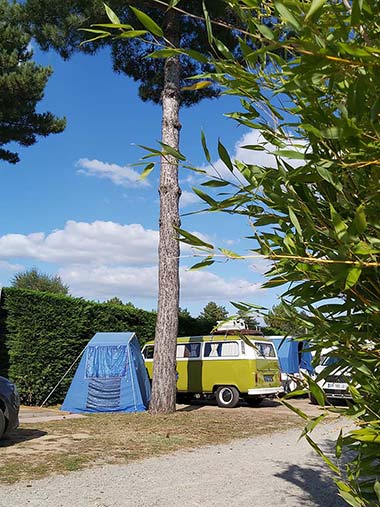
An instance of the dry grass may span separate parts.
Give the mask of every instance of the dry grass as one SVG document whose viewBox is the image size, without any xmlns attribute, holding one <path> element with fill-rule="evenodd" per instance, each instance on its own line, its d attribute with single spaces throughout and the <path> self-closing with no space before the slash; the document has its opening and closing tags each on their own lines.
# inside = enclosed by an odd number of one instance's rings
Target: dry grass
<svg viewBox="0 0 380 507">
<path fill-rule="evenodd" d="M 274 402 L 266 402 L 264 406 L 256 408 L 242 407 L 232 410 L 222 409 L 212 406 L 194 406 L 182 409 L 169 416 L 152 416 L 148 413 L 126 414 L 96 414 L 77 419 L 70 419 L 24 425 L 6 440 L 0 443 L 0 482 L 7 483 L 38 478 L 55 473 L 63 473 L 91 466 L 115 463 L 127 463 L 132 460 L 148 458 L 174 452 L 178 450 L 222 443 L 237 439 L 286 429 L 302 425 L 301 419 L 284 407 Z M 307 400 L 297 400 L 298 406 L 309 413 L 316 413 L 316 408 L 308 404 Z"/>
</svg>

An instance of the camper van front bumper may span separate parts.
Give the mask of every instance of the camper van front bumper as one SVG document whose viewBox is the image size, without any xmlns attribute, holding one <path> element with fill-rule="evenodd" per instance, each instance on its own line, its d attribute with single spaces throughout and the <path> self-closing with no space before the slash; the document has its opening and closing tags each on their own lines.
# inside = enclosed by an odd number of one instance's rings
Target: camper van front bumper
<svg viewBox="0 0 380 507">
<path fill-rule="evenodd" d="M 282 386 L 278 386 L 280 387 L 274 387 L 268 388 L 270 387 L 264 388 L 259 388 L 249 389 L 247 394 L 249 395 L 256 396 L 265 396 L 278 394 L 284 392 L 284 390 Z"/>
</svg>

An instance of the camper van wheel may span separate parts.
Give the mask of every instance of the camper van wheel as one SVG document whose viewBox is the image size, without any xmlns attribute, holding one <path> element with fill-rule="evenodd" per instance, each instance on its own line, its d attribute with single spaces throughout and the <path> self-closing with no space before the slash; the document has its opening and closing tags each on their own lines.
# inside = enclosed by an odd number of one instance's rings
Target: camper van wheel
<svg viewBox="0 0 380 507">
<path fill-rule="evenodd" d="M 219 407 L 229 408 L 233 408 L 237 406 L 239 402 L 239 391 L 235 387 L 231 386 L 220 386 L 216 391 L 215 395 L 217 403 Z"/>
</svg>

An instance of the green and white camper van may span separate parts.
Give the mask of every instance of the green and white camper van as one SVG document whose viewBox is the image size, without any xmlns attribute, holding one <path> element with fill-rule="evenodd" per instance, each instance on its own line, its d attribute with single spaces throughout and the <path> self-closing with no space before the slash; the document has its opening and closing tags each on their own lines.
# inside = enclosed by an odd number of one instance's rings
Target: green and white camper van
<svg viewBox="0 0 380 507">
<path fill-rule="evenodd" d="M 272 397 L 283 392 L 280 376 L 280 372 L 276 350 L 272 342 L 265 339 L 259 332 L 244 330 L 245 340 L 235 331 L 203 336 L 182 337 L 177 339 L 177 392 L 178 402 L 187 401 L 195 395 L 215 396 L 219 406 L 229 408 L 237 406 L 242 397 L 249 405 L 256 406 L 266 397 Z M 154 342 L 150 341 L 145 344 L 142 351 L 149 376 L 152 379 L 154 355 Z M 245 341 L 251 342 L 252 346 Z"/>
</svg>

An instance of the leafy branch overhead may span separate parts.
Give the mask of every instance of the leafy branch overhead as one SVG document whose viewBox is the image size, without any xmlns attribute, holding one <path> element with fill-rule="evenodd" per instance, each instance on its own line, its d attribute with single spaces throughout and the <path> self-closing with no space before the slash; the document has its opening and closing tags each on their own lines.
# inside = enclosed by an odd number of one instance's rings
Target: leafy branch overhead
<svg viewBox="0 0 380 507">
<path fill-rule="evenodd" d="M 25 32 L 23 22 L 25 14 L 23 5 L 5 0 L 0 0 L 0 59 L 1 63 L 0 76 L 0 159 L 14 164 L 20 161 L 18 153 L 5 147 L 12 142 L 24 147 L 30 146 L 36 143 L 38 136 L 46 136 L 64 131 L 65 125 L 65 118 L 59 119 L 49 112 L 41 113 L 37 112 L 38 103 L 42 100 L 47 82 L 52 72 L 51 68 L 38 65 L 32 60 L 33 52 L 30 46 L 31 36 Z"/>
<path fill-rule="evenodd" d="M 334 3 L 317 0 L 306 2 L 285 0 L 265 3 L 269 11 L 257 20 L 258 3 L 254 0 L 231 0 L 229 4 L 240 21 L 239 59 L 220 46 L 209 61 L 215 70 L 196 77 L 213 81 L 226 93 L 240 97 L 240 108 L 227 115 L 240 125 L 260 132 L 258 144 L 243 147 L 257 160 L 256 164 L 233 159 L 221 142 L 217 142 L 219 157 L 225 166 L 227 177 L 217 174 L 211 177 L 204 173 L 205 181 L 196 192 L 210 212 L 221 212 L 245 219 L 252 229 L 252 251 L 240 257 L 263 256 L 274 261 L 267 273 L 266 287 L 282 287 L 286 308 L 297 310 L 317 358 L 327 349 L 339 362 L 339 367 L 348 372 L 353 404 L 340 411 L 358 423 L 358 429 L 337 438 L 336 455 L 337 461 L 347 446 L 355 451 L 355 456 L 342 474 L 339 462 L 326 456 L 313 441 L 310 433 L 319 420 L 306 419 L 305 436 L 316 452 L 320 454 L 337 476 L 336 482 L 341 495 L 348 504 L 357 507 L 380 506 L 379 455 L 380 425 L 380 343 L 378 337 L 380 333 L 380 278 L 379 273 L 380 251 L 380 87 L 379 74 L 380 18 L 377 2 L 370 0 Z M 208 248 L 194 240 L 192 245 L 201 247 L 205 267 L 224 253 L 214 247 Z M 312 394 L 322 405 L 325 400 L 324 394 L 313 380 L 308 378 Z M 217 46 L 212 33 L 213 26 L 204 13 L 210 43 Z M 210 152 L 203 134 L 202 144 L 206 161 L 211 164 Z M 265 15 L 279 18 L 274 27 L 265 24 Z M 272 156 L 273 162 L 260 162 L 263 152 Z M 181 240 L 191 244 L 191 238 L 184 233 Z M 258 34 L 263 41 L 260 48 L 256 46 Z M 226 251 L 227 258 L 235 258 Z"/>
</svg>

